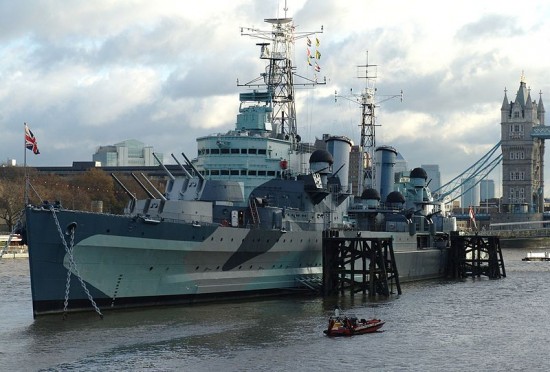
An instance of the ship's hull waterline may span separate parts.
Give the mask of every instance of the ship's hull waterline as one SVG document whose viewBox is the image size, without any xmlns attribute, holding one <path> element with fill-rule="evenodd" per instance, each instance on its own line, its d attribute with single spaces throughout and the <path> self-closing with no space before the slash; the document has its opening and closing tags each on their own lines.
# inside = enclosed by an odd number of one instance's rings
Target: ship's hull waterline
<svg viewBox="0 0 550 372">
<path fill-rule="evenodd" d="M 264 230 L 208 225 L 196 225 L 164 221 L 157 223 L 147 222 L 142 218 L 60 210 L 55 212 L 37 208 L 27 208 L 26 216 L 34 315 L 64 312 L 68 270 L 71 266 L 67 249 L 71 247 L 71 237 L 66 228 L 71 224 L 75 225 L 72 253 L 77 268 L 72 268 L 69 293 L 67 311 L 88 310 L 93 308 L 77 276 L 81 277 L 95 302 L 102 309 L 199 302 L 278 294 L 304 288 L 299 279 L 321 278 L 322 272 L 322 231 L 285 232 L 278 230 Z M 424 279 L 442 276 L 446 250 L 435 249 L 417 250 L 401 250 L 396 244 L 396 260 L 401 281 Z M 63 243 L 56 219 L 67 244 L 66 248 Z M 401 237 L 398 232 L 394 238 L 397 244 Z"/>
</svg>

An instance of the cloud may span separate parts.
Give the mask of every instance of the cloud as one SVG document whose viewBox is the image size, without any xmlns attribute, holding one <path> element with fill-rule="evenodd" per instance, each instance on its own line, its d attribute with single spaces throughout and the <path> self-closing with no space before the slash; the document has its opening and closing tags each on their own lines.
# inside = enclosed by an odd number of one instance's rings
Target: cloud
<svg viewBox="0 0 550 372">
<path fill-rule="evenodd" d="M 0 155 L 3 159 L 15 158 L 22 163 L 22 123 L 28 122 L 39 141 L 41 156 L 31 157 L 33 165 L 69 165 L 74 161 L 90 160 L 96 147 L 135 138 L 164 153 L 196 153 L 195 137 L 229 130 L 235 124 L 242 84 L 255 79 L 265 68 L 258 59 L 260 40 L 241 35 L 241 27 L 268 28 L 263 19 L 285 15 L 282 2 L 253 1 L 249 0 L 189 2 L 128 0 L 98 0 L 93 2 L 17 1 L 0 0 L 0 128 L 3 134 Z M 295 19 L 298 31 L 319 31 L 316 35 L 321 41 L 320 79 L 326 78 L 326 85 L 297 91 L 298 127 L 304 140 L 312 141 L 324 133 L 343 134 L 359 143 L 360 106 L 352 100 L 365 88 L 366 80 L 361 78 L 366 63 L 378 65 L 369 69 L 377 78 L 377 143 L 395 146 L 413 166 L 438 162 L 447 181 L 476 160 L 500 139 L 500 108 L 506 87 L 512 101 L 523 72 L 534 99 L 550 90 L 550 72 L 546 66 L 550 24 L 546 21 L 550 6 L 541 0 L 535 0 L 518 12 L 515 4 L 469 1 L 446 3 L 424 0 L 417 2 L 397 0 L 390 5 L 383 1 L 289 0 L 287 15 Z M 299 74 L 313 79 L 313 72 L 307 65 L 305 40 L 297 39 L 295 47 L 295 65 Z M 402 91 L 404 96 L 403 102 L 394 97 Z"/>
</svg>

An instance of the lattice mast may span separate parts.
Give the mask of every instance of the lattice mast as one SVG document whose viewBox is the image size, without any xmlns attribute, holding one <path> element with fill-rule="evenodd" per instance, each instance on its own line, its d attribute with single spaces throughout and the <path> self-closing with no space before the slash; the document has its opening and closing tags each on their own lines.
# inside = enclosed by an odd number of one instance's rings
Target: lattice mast
<svg viewBox="0 0 550 372">
<path fill-rule="evenodd" d="M 376 176 L 374 156 L 376 144 L 376 121 L 375 110 L 376 106 L 375 101 L 375 96 L 376 90 L 375 83 L 377 76 L 377 65 L 369 64 L 368 59 L 368 52 L 367 52 L 365 65 L 358 65 L 358 78 L 365 79 L 365 86 L 359 98 L 362 113 L 360 126 L 361 130 L 360 149 L 362 156 L 361 166 L 365 166 L 361 173 L 364 176 L 359 178 L 359 190 L 363 190 L 364 187 L 370 187 L 375 188 L 376 185 L 375 174 Z"/>
<path fill-rule="evenodd" d="M 359 171 L 358 190 L 361 193 L 365 187 L 377 188 L 375 174 L 376 176 L 374 156 L 376 145 L 376 127 L 379 126 L 376 122 L 375 110 L 378 104 L 397 97 L 402 101 L 403 97 L 403 91 L 396 95 L 385 95 L 381 101 L 375 102 L 375 95 L 377 91 L 375 84 L 377 76 L 377 65 L 369 64 L 367 51 L 365 65 L 358 65 L 358 78 L 365 79 L 365 87 L 360 94 L 355 94 L 350 90 L 351 97 L 340 96 L 335 91 L 335 102 L 340 97 L 358 103 L 361 107 L 361 122 L 359 126 L 361 129 L 361 135 L 359 149 L 361 156 L 359 164 Z"/>
<path fill-rule="evenodd" d="M 309 32 L 297 32 L 291 18 L 287 18 L 285 9 L 285 18 L 272 18 L 263 20 L 272 25 L 272 30 L 264 30 L 253 28 L 241 28 L 241 34 L 268 41 L 256 44 L 261 48 L 260 59 L 267 61 L 265 72 L 257 78 L 245 84 L 239 84 L 238 80 L 236 85 L 254 88 L 265 88 L 269 98 L 268 104 L 271 109 L 271 121 L 274 134 L 282 133 L 287 138 L 297 144 L 299 137 L 297 131 L 295 100 L 295 86 L 310 87 L 323 83 L 296 74 L 292 59 L 294 52 L 294 45 L 296 40 L 312 35 L 323 32 L 321 26 L 321 31 Z M 299 77 L 303 82 L 295 83 L 295 77 Z"/>
</svg>

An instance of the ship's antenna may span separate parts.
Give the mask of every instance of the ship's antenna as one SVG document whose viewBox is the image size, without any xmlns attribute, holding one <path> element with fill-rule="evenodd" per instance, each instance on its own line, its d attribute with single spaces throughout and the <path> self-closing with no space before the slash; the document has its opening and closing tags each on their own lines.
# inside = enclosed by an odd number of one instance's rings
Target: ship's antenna
<svg viewBox="0 0 550 372">
<path fill-rule="evenodd" d="M 285 18 L 287 17 L 287 13 L 288 9 L 287 5 L 287 1 L 285 0 L 285 4 L 283 10 L 284 10 Z"/>
</svg>

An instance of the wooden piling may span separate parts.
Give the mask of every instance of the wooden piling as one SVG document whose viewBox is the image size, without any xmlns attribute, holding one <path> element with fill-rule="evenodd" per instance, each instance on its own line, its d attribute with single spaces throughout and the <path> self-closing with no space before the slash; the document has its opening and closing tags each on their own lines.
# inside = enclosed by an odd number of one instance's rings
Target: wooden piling
<svg viewBox="0 0 550 372">
<path fill-rule="evenodd" d="M 395 285 L 397 292 L 401 294 L 399 279 L 391 238 L 338 237 L 336 233 L 326 232 L 323 239 L 323 294 L 328 295 L 339 293 L 344 294 L 347 289 L 352 295 L 359 292 L 373 296 L 377 295 L 389 296 L 393 291 L 393 285 Z M 357 281 L 357 277 L 362 278 Z"/>
<path fill-rule="evenodd" d="M 448 259 L 447 272 L 447 277 L 454 278 L 479 277 L 482 275 L 494 279 L 506 277 L 504 262 L 499 238 L 495 236 L 467 235 L 460 235 L 457 233 L 451 233 L 451 246 Z"/>
</svg>

